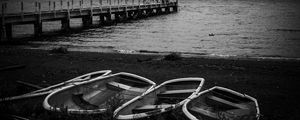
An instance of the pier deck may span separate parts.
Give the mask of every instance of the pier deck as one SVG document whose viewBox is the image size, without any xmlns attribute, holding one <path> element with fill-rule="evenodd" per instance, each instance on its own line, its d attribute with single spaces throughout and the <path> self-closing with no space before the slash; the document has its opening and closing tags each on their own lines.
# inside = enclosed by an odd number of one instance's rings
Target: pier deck
<svg viewBox="0 0 300 120">
<path fill-rule="evenodd" d="M 1 9 L 2 9 L 0 18 L 1 24 L 0 32 L 1 40 L 2 41 L 8 40 L 12 39 L 12 29 L 13 25 L 22 24 L 34 24 L 34 34 L 37 38 L 42 35 L 42 22 L 45 21 L 57 21 L 57 20 L 61 21 L 62 30 L 66 31 L 70 29 L 70 19 L 75 18 L 82 18 L 82 22 L 84 27 L 90 27 L 93 23 L 93 16 L 99 16 L 99 23 L 104 25 L 109 24 L 116 22 L 121 22 L 126 20 L 142 18 L 152 16 L 171 13 L 172 12 L 177 12 L 178 6 L 178 1 L 172 1 L 174 2 L 166 1 L 154 1 L 146 3 L 143 3 L 139 0 L 138 4 L 134 4 L 134 0 L 132 0 L 132 4 L 128 4 L 129 0 L 124 1 L 127 4 L 111 4 L 111 0 L 107 1 L 108 5 L 102 5 L 102 0 L 99 0 L 99 6 L 95 7 L 92 4 L 92 0 L 91 1 L 91 6 L 83 9 L 80 1 L 80 8 L 73 8 L 73 2 L 71 7 L 69 3 L 71 2 L 67 1 L 67 8 L 64 9 L 62 8 L 58 10 L 55 7 L 55 2 L 52 10 L 50 8 L 51 2 L 49 2 L 49 10 L 45 11 L 41 11 L 41 3 L 35 3 L 35 12 L 23 12 L 23 3 L 21 3 L 21 12 L 17 13 L 8 13 L 6 9 L 7 9 L 7 3 L 2 3 Z"/>
</svg>

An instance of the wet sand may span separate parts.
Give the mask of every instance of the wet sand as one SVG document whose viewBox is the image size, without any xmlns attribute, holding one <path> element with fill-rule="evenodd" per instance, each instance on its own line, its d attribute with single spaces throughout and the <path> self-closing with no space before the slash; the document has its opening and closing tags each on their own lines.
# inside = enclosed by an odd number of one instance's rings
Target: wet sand
<svg viewBox="0 0 300 120">
<path fill-rule="evenodd" d="M 158 84 L 170 79 L 185 77 L 202 77 L 206 79 L 203 90 L 216 85 L 226 87 L 257 98 L 262 115 L 261 120 L 295 120 L 300 118 L 299 111 L 300 106 L 299 101 L 300 94 L 299 91 L 300 61 L 286 60 L 273 60 L 251 59 L 223 59 L 201 58 L 182 58 L 181 60 L 171 61 L 160 59 L 155 59 L 162 57 L 157 55 L 134 55 L 110 53 L 76 52 L 70 52 L 66 54 L 57 54 L 42 50 L 27 50 L 9 47 L 1 46 L 0 51 L 0 64 L 1 68 L 10 65 L 24 65 L 16 69 L 1 70 L 0 75 L 1 84 L 0 87 L 0 97 L 14 95 L 31 91 L 20 86 L 14 81 L 23 81 L 32 83 L 43 87 L 64 81 L 86 73 L 101 70 L 112 70 L 114 73 L 123 71 L 132 73 L 143 76 L 152 80 Z M 45 118 L 48 116 L 39 115 L 33 111 L 27 111 L 27 117 L 32 117 Z M 4 113 L 9 111 L 0 111 Z M 34 106 L 37 104 L 30 103 Z"/>
</svg>

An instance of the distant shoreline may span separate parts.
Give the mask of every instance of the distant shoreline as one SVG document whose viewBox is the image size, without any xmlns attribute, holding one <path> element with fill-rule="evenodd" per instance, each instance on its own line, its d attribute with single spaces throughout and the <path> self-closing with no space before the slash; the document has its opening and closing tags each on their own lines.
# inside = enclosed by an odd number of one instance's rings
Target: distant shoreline
<svg viewBox="0 0 300 120">
<path fill-rule="evenodd" d="M 69 46 L 64 47 L 63 45 L 56 45 L 58 46 L 53 45 L 52 47 L 40 47 L 43 45 L 39 45 L 28 43 L 22 43 L 15 42 L 17 43 L 4 43 L 7 45 L 3 45 L 1 43 L 0 46 L 5 47 L 10 47 L 14 48 L 14 47 L 23 49 L 34 50 L 42 50 L 42 51 L 46 50 L 47 51 L 56 48 L 62 47 L 67 49 L 70 51 L 75 52 L 98 53 L 103 54 L 101 53 L 123 54 L 127 54 L 146 55 L 165 55 L 173 53 L 177 53 L 177 54 L 181 55 L 181 57 L 189 58 L 193 58 L 220 59 L 239 60 L 269 61 L 300 61 L 300 56 L 299 58 L 295 58 L 278 56 L 245 56 L 225 55 L 214 55 L 203 53 L 199 53 L 179 52 L 175 52 L 167 51 L 163 52 L 161 51 L 141 50 L 126 50 L 116 49 L 112 47 L 100 46 L 97 47 L 97 49 L 82 48 L 78 48 Z M 18 45 L 13 45 L 16 44 Z"/>
<path fill-rule="evenodd" d="M 198 53 L 180 52 L 164 51 L 160 51 L 142 50 L 126 50 L 116 49 L 112 47 L 100 46 L 96 49 L 80 48 L 75 47 L 68 50 L 75 52 L 86 52 L 105 53 L 129 54 L 146 55 L 166 55 L 172 53 L 177 53 L 181 55 L 182 57 L 191 58 L 195 58 L 222 59 L 241 60 L 250 60 L 277 61 L 300 61 L 300 56 L 299 58 L 295 58 L 278 56 L 245 56 L 227 55 L 218 55 L 202 53 Z M 50 50 L 51 48 L 36 48 L 42 50 Z M 58 46 L 53 46 L 52 48 L 59 48 L 58 47 Z M 32 49 L 33 48 L 27 48 L 24 49 Z M 37 49 L 35 48 L 34 47 L 33 49 Z M 67 47 L 66 47 L 67 49 L 69 48 Z"/>
</svg>

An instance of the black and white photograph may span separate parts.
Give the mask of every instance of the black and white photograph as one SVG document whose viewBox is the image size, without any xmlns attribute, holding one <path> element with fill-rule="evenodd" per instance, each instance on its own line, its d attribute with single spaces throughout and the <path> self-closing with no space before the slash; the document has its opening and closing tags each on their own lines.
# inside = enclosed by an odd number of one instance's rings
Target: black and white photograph
<svg viewBox="0 0 300 120">
<path fill-rule="evenodd" d="M 300 115 L 300 45 L 300 0 L 0 0 L 0 120 L 7 120 L 300 120 Z"/>
</svg>

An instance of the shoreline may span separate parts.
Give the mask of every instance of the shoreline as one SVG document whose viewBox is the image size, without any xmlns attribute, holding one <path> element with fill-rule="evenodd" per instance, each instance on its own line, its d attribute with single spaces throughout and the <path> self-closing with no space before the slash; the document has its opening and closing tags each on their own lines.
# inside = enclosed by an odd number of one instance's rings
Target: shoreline
<svg viewBox="0 0 300 120">
<path fill-rule="evenodd" d="M 120 72 L 127 72 L 139 75 L 147 78 L 159 84 L 167 80 L 172 79 L 186 77 L 202 77 L 206 80 L 202 89 L 204 90 L 214 86 L 222 86 L 251 96 L 257 99 L 260 106 L 260 110 L 262 115 L 261 120 L 300 119 L 299 111 L 300 105 L 298 104 L 300 95 L 299 92 L 300 61 L 294 60 L 273 60 L 241 59 L 226 59 L 186 57 L 174 61 L 162 59 L 165 55 L 152 55 L 130 54 L 108 53 L 86 52 L 76 52 L 70 51 L 66 54 L 51 53 L 46 50 L 34 50 L 11 47 L 0 47 L 0 66 L 15 65 L 24 65 L 24 68 L 2 71 L 0 74 L 0 78 L 3 83 L 0 87 L 1 89 L 0 96 L 10 96 L 28 92 L 31 90 L 23 90 L 14 82 L 19 80 L 35 84 L 44 87 L 67 80 L 85 73 L 101 70 L 111 69 L 113 73 Z"/>
<path fill-rule="evenodd" d="M 41 44 L 35 44 L 29 43 L 25 45 L 20 45 L 21 50 L 22 49 L 37 50 L 42 50 L 49 51 L 49 50 L 62 47 L 68 49 L 68 51 L 73 52 L 77 52 L 96 53 L 100 53 L 125 54 L 144 55 L 158 55 L 158 56 L 171 54 L 172 53 L 176 53 L 185 58 L 196 58 L 203 59 L 201 58 L 210 59 L 221 59 L 240 60 L 252 60 L 257 61 L 255 60 L 272 61 L 300 61 L 300 57 L 294 57 L 274 56 L 249 56 L 229 55 L 221 55 L 213 54 L 201 53 L 185 52 L 181 52 L 161 51 L 141 50 L 131 50 L 115 49 L 111 46 L 100 46 L 96 49 L 98 50 L 86 48 L 79 48 L 75 46 L 71 47 L 70 46 L 58 45 L 54 45 L 46 47 L 41 47 Z M 14 46 L 9 45 L 7 46 L 15 47 L 17 46 Z"/>
</svg>

